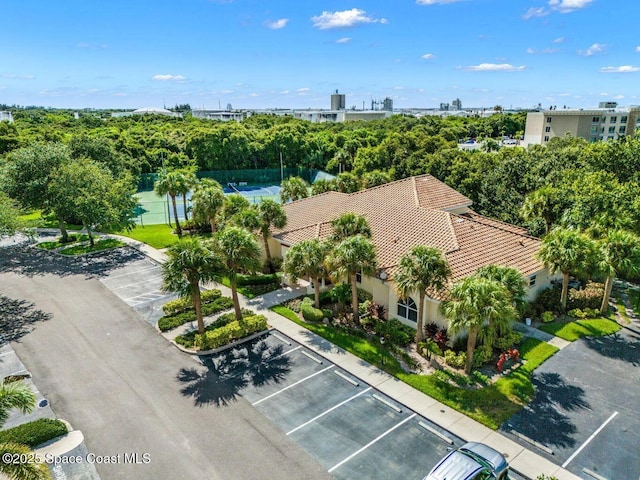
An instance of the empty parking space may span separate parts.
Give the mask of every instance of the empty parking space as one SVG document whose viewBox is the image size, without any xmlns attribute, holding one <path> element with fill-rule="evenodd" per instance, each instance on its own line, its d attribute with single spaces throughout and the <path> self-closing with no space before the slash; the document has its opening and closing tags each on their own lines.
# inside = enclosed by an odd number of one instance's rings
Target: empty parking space
<svg viewBox="0 0 640 480">
<path fill-rule="evenodd" d="M 420 416 L 315 353 L 279 334 L 273 333 L 203 361 L 234 386 L 239 394 L 318 460 L 335 478 L 354 479 L 393 479 L 397 478 L 420 479 L 447 453 L 448 449 L 463 443 L 460 439 L 450 436 L 452 444 L 433 432 L 446 433 Z"/>
<path fill-rule="evenodd" d="M 583 478 L 634 480 L 640 478 L 640 460 L 637 454 L 637 447 L 640 443 L 640 390 L 640 336 L 623 330 L 617 334 L 599 338 L 586 338 L 575 342 L 561 351 L 536 370 L 533 380 L 536 388 L 536 395 L 533 402 L 502 426 L 502 430 L 515 440 Z M 537 443 L 541 448 L 524 439 L 520 434 Z"/>
</svg>

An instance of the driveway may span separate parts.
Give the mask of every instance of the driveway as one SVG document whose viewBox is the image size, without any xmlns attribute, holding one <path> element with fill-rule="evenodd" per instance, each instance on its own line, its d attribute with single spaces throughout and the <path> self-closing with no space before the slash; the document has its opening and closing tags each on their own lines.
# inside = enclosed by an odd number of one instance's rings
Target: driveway
<svg viewBox="0 0 640 480">
<path fill-rule="evenodd" d="M 616 334 L 604 337 L 587 337 L 572 343 L 535 370 L 533 379 L 537 394 L 531 404 L 509 420 L 501 429 L 508 436 L 536 452 L 536 447 L 513 434 L 517 432 L 540 444 L 543 448 L 537 452 L 583 478 L 602 478 L 610 480 L 637 480 L 640 476 L 640 458 L 637 453 L 640 441 L 640 336 L 623 328 Z"/>
<path fill-rule="evenodd" d="M 5 340 L 13 340 L 13 346 L 58 417 L 66 419 L 76 428 L 83 431 L 88 451 L 99 456 L 148 455 L 149 463 L 103 463 L 95 466 L 103 479 L 125 478 L 158 479 L 162 478 L 255 479 L 291 478 L 320 479 L 330 478 L 322 466 L 241 397 L 233 397 L 219 403 L 213 399 L 225 398 L 222 383 L 204 367 L 189 356 L 179 353 L 131 308 L 108 290 L 99 280 L 136 255 L 128 250 L 84 259 L 65 259 L 43 252 L 14 248 L 0 250 L 0 291 L 5 299 L 29 306 L 28 315 L 22 315 L 19 307 L 8 313 L 12 330 Z M 200 386 L 206 394 L 199 402 L 194 400 L 179 377 L 186 368 L 200 374 L 207 373 L 207 382 Z"/>
</svg>

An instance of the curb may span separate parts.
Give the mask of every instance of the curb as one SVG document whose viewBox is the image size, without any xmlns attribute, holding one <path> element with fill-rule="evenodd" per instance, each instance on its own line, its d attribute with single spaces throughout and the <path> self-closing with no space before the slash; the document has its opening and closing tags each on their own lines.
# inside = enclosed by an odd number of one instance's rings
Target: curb
<svg viewBox="0 0 640 480">
<path fill-rule="evenodd" d="M 269 329 L 260 331 L 248 336 L 218 348 L 204 351 L 197 351 L 189 350 L 183 347 L 172 340 L 169 340 L 176 348 L 184 353 L 195 356 L 203 356 L 212 355 L 235 347 L 244 343 L 248 342 L 265 335 L 276 329 L 273 328 L 269 328 Z"/>
</svg>

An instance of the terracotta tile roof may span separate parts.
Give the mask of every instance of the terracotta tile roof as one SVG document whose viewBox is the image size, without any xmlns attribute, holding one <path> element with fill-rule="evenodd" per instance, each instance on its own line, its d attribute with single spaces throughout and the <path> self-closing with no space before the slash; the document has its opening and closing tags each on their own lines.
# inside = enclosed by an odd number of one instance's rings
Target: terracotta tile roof
<svg viewBox="0 0 640 480">
<path fill-rule="evenodd" d="M 470 200 L 430 175 L 425 175 L 397 181 L 351 194 L 329 192 L 284 205 L 288 220 L 286 228 L 274 232 L 274 238 L 291 245 L 305 239 L 326 238 L 332 233 L 330 222 L 345 212 L 353 212 L 367 218 L 372 230 L 372 238 L 377 250 L 379 267 L 392 277 L 401 256 L 414 246 L 425 245 L 439 248 L 445 253 L 453 272 L 453 281 L 473 273 L 479 267 L 490 264 L 508 265 L 520 269 L 525 276 L 541 270 L 543 266 L 533 258 L 539 246 L 539 240 L 526 234 L 524 229 L 482 216 L 472 211 L 462 214 L 456 214 L 445 211 L 452 208 L 472 205 Z"/>
</svg>

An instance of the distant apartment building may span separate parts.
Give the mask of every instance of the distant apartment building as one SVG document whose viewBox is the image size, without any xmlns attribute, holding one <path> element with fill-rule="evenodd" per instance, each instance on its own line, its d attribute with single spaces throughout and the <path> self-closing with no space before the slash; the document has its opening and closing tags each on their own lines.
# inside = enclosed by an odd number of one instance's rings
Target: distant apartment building
<svg viewBox="0 0 640 480">
<path fill-rule="evenodd" d="M 457 110 L 458 111 L 462 110 L 462 103 L 460 99 L 458 98 L 457 98 L 451 102 L 451 106 L 453 110 Z"/>
<path fill-rule="evenodd" d="M 205 110 L 203 109 L 199 110 L 195 109 L 191 112 L 193 117 L 201 119 L 216 121 L 235 121 L 240 122 L 246 118 L 246 113 L 242 111 L 222 110 Z"/>
<path fill-rule="evenodd" d="M 8 111 L 0 111 L 0 121 L 8 121 L 9 123 L 13 123 L 14 121 L 12 114 L 12 112 Z"/>
<path fill-rule="evenodd" d="M 567 135 L 584 139 L 590 142 L 613 140 L 629 135 L 633 136 L 640 128 L 640 107 L 636 106 L 623 108 L 619 107 L 613 102 L 605 104 L 612 108 L 602 108 L 585 110 L 565 109 L 558 110 L 554 109 L 530 112 L 527 115 L 523 146 L 534 144 L 546 145 L 553 137 L 562 137 Z"/>
</svg>

